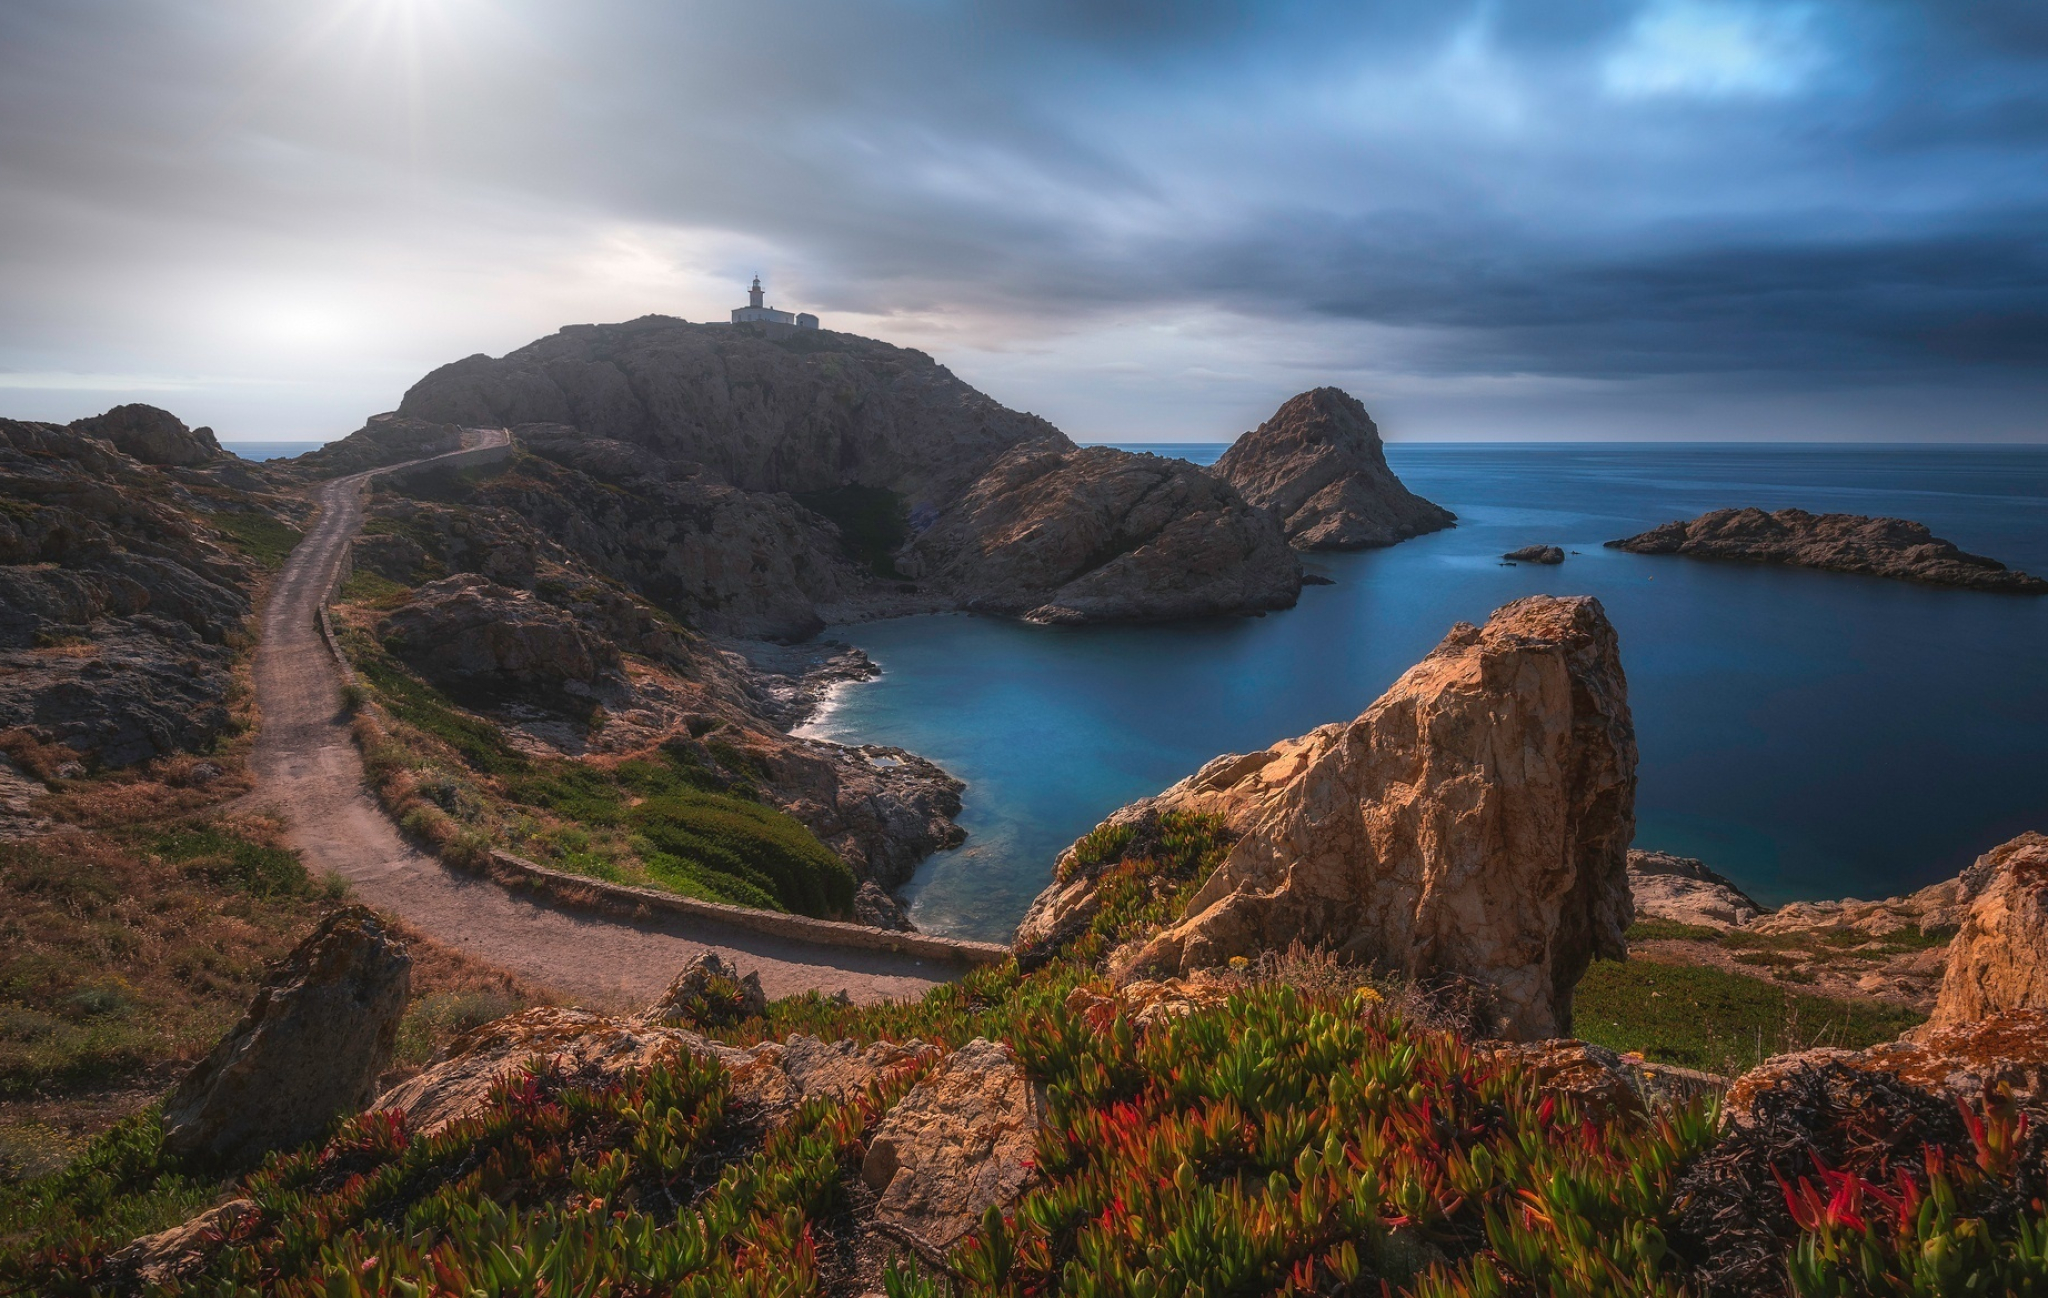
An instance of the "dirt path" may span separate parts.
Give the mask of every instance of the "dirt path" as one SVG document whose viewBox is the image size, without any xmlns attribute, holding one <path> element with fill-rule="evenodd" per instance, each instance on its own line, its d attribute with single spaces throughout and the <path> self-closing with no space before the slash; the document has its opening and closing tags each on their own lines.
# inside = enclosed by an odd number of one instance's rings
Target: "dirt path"
<svg viewBox="0 0 2048 1298">
<path fill-rule="evenodd" d="M 364 473 L 332 480 L 318 489 L 319 517 L 275 581 L 265 610 L 254 672 L 262 722 L 253 756 L 258 800 L 279 810 L 313 872 L 334 871 L 347 879 L 358 899 L 399 916 L 440 942 L 518 972 L 595 1008 L 640 1008 L 659 996 L 679 968 L 697 952 L 716 951 L 744 969 L 757 970 L 770 998 L 816 989 L 828 995 L 844 989 L 857 1003 L 913 997 L 959 971 L 950 965 L 902 956 L 811 946 L 683 918 L 635 923 L 564 911 L 514 896 L 491 881 L 458 874 L 403 840 L 364 785 L 361 761 L 339 709 L 339 673 L 317 629 L 317 615 L 349 541 L 361 523 Z M 502 443 L 503 430 L 488 430 L 478 445 Z"/>
</svg>

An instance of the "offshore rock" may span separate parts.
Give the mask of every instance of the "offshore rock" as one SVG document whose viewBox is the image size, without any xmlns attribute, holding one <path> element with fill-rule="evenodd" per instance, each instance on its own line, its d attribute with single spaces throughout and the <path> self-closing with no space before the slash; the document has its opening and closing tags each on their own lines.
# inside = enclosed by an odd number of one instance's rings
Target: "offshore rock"
<svg viewBox="0 0 2048 1298">
<path fill-rule="evenodd" d="M 1502 557 L 1507 560 L 1519 562 L 1527 562 L 1545 565 L 1555 565 L 1562 564 L 1566 556 L 1560 547 L 1552 545 L 1532 545 L 1505 553 Z"/>
<path fill-rule="evenodd" d="M 435 682 L 500 691 L 534 687 L 559 692 L 592 687 L 619 674 L 621 661 L 616 644 L 593 633 L 569 613 L 526 592 L 504 587 L 479 574 L 463 574 L 420 586 L 406 604 L 393 611 L 382 623 L 382 639 L 393 652 Z"/>
<path fill-rule="evenodd" d="M 1968 906 L 1960 930 L 1950 946 L 1947 968 L 1934 1011 L 1922 1032 L 1932 1033 L 2016 1009 L 2048 1013 L 2048 837 L 2031 831 L 1987 853 L 1962 874 L 1961 889 Z"/>
<path fill-rule="evenodd" d="M 1378 430 L 1360 402 L 1340 389 L 1325 386 L 1290 398 L 1265 424 L 1239 438 L 1213 466 L 1212 473 L 1237 487 L 1251 504 L 1271 510 L 1280 519 L 1289 543 L 1302 550 L 1336 550 L 1381 547 L 1455 525 L 1456 515 L 1409 491 L 1387 465 Z"/>
<path fill-rule="evenodd" d="M 1642 555 L 1678 554 L 1701 558 L 1772 563 L 2006 593 L 2048 594 L 2048 581 L 2013 570 L 1993 559 L 1964 552 L 1947 540 L 1933 536 L 1924 525 L 1902 519 L 1841 514 L 1813 514 L 1795 508 L 1768 513 L 1756 508 L 1714 510 L 1693 520 L 1671 522 L 1635 536 L 1608 542 L 1606 546 Z"/>
<path fill-rule="evenodd" d="M 74 421 L 69 427 L 71 431 L 111 442 L 117 449 L 145 464 L 160 466 L 192 466 L 206 463 L 224 454 L 210 427 L 191 429 L 171 413 L 147 404 L 134 403 L 115 407 L 100 415 Z"/>
<path fill-rule="evenodd" d="M 321 1134 L 332 1119 L 361 1111 L 374 1098 L 377 1078 L 389 1063 L 409 993 L 411 960 L 405 947 L 368 908 L 353 905 L 328 917 L 271 975 L 238 1025 L 167 1096 L 163 1105 L 164 1147 L 173 1153 L 211 1163 L 245 1166 L 271 1150 L 295 1146 Z"/>
<path fill-rule="evenodd" d="M 1690 925 L 1728 929 L 1747 925 L 1767 910 L 1726 878 L 1695 859 L 1679 857 L 1663 852 L 1630 850 L 1627 862 L 1628 878 L 1636 919 L 1649 918 Z"/>
<path fill-rule="evenodd" d="M 1633 835 L 1636 750 L 1616 636 L 1597 599 L 1530 597 L 1503 606 L 1482 629 L 1462 623 L 1353 723 L 1326 726 L 1257 754 L 1222 756 L 1167 792 L 1116 813 L 1114 821 L 1177 809 L 1221 815 L 1238 840 L 1174 925 L 1152 939 L 1132 963 L 1133 971 L 1187 972 L 1299 942 L 1327 947 L 1419 981 L 1468 978 L 1490 992 L 1494 1033 L 1528 1041 L 1570 1034 L 1572 989 L 1593 957 L 1622 958 L 1632 912 L 1626 874 L 1626 848 Z M 1093 901 L 1057 884 L 1041 896 L 1024 928 L 1054 932 Z"/>
<path fill-rule="evenodd" d="M 1015 615 L 1046 624 L 1157 620 L 1248 613 L 1293 606 L 1302 584 L 1300 566 L 1271 517 L 1248 506 L 1235 490 L 1184 461 L 1099 447 L 1077 450 L 1033 446 L 1010 454 L 978 481 L 960 505 L 942 516 L 910 546 L 898 566 L 914 578 L 951 593 L 969 609 Z"/>
<path fill-rule="evenodd" d="M 947 1251 L 973 1229 L 989 1207 L 1006 1208 L 1022 1196 L 1037 1179 L 1032 1163 L 1035 1137 L 1045 1118 L 1043 1091 L 1028 1080 L 1005 1045 L 977 1037 L 945 1059 L 886 1114 L 870 1141 L 860 1174 L 877 1193 L 876 1220 L 911 1234 L 934 1251 Z"/>
</svg>

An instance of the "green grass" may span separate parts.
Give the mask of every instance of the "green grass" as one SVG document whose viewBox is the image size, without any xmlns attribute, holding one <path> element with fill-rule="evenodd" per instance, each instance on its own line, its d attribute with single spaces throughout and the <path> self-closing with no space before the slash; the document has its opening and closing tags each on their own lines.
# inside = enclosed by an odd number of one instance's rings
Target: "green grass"
<svg viewBox="0 0 2048 1298">
<path fill-rule="evenodd" d="M 345 602 L 365 604 L 379 609 L 394 607 L 409 597 L 412 588 L 367 569 L 355 569 L 339 588 L 340 598 Z"/>
<path fill-rule="evenodd" d="M 1710 926 L 1688 924 L 1656 918 L 1639 919 L 1626 931 L 1626 940 L 1632 943 L 1660 940 L 1677 940 L 1719 942 L 1724 939 L 1724 931 Z"/>
<path fill-rule="evenodd" d="M 22 1283 L 25 1273 L 34 1274 L 37 1253 L 70 1247 L 83 1237 L 105 1241 L 108 1248 L 180 1223 L 210 1205 L 220 1192 L 223 1183 L 183 1173 L 163 1154 L 160 1115 L 154 1107 L 124 1122 L 91 1143 L 77 1160 L 60 1172 L 11 1185 L 0 1184 L 0 1293 L 52 1292 Z"/>
<path fill-rule="evenodd" d="M 1640 1051 L 1646 1059 L 1728 1075 L 1738 1074 L 1773 1054 L 1820 1045 L 1860 1048 L 1893 1038 L 1925 1017 L 1911 1010 L 1867 1002 L 1851 1002 L 1791 992 L 1769 982 L 1704 966 L 1635 961 L 1594 963 L 1575 992 L 1573 1030 L 1579 1037 L 1614 1049 Z"/>
<path fill-rule="evenodd" d="M 233 545 L 247 557 L 265 568 L 279 569 L 303 536 L 302 532 L 268 515 L 257 513 L 215 512 L 203 515 L 213 526 L 225 534 Z"/>
<path fill-rule="evenodd" d="M 156 836 L 151 846 L 164 860 L 181 865 L 187 873 L 258 897 L 303 896 L 313 892 L 312 883 L 297 853 L 284 848 L 263 846 L 246 840 L 216 826 L 204 825 L 167 831 Z"/>
<path fill-rule="evenodd" d="M 498 727 L 461 711 L 437 690 L 412 675 L 379 648 L 373 648 L 367 636 L 352 632 L 347 638 L 354 664 L 366 683 L 373 687 L 394 717 L 450 746 L 473 771 L 496 775 L 514 775 L 531 769 L 529 761 L 506 743 Z"/>
<path fill-rule="evenodd" d="M 851 484 L 824 491 L 793 493 L 798 503 L 833 522 L 840 529 L 842 548 L 849 558 L 870 568 L 877 576 L 893 579 L 901 578 L 892 557 L 909 537 L 909 510 L 902 495 L 885 488 Z"/>
</svg>

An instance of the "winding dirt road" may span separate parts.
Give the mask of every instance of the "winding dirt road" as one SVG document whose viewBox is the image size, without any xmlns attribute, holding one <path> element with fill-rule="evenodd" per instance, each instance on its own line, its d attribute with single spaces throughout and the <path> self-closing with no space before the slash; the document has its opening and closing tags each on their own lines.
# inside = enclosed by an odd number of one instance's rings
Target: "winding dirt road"
<svg viewBox="0 0 2048 1298">
<path fill-rule="evenodd" d="M 914 997 L 959 972 L 952 965 L 886 953 L 811 946 L 681 917 L 634 923 L 561 910 L 513 895 L 489 880 L 458 874 L 405 841 L 365 787 L 362 764 L 339 704 L 340 674 L 318 630 L 317 615 L 362 517 L 363 485 L 380 469 L 332 480 L 318 489 L 320 514 L 274 583 L 264 614 L 253 674 L 262 721 L 253 755 L 257 801 L 278 809 L 310 869 L 341 874 L 364 903 L 397 915 L 440 942 L 521 974 L 593 1008 L 638 1009 L 658 997 L 681 966 L 697 952 L 715 951 L 744 969 L 757 970 L 771 999 L 813 989 L 828 995 L 843 990 L 859 1003 Z M 507 442 L 504 430 L 481 430 L 470 450 Z"/>
</svg>

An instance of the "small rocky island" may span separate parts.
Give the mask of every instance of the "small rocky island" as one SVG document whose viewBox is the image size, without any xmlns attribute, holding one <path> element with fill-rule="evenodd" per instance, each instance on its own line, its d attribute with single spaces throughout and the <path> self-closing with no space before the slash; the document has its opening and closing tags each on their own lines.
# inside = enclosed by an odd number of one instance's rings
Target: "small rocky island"
<svg viewBox="0 0 2048 1298">
<path fill-rule="evenodd" d="M 1236 488 L 1250 504 L 1268 509 L 1281 523 L 1289 543 L 1299 550 L 1337 550 L 1379 548 L 1456 525 L 1455 514 L 1411 492 L 1388 467 L 1378 429 L 1360 402 L 1340 389 L 1325 386 L 1293 397 L 1257 429 L 1240 437 L 1213 466 L 1213 473 Z"/>
<path fill-rule="evenodd" d="M 1991 558 L 1967 553 L 1951 542 L 1935 536 L 1922 524 L 1902 519 L 1844 514 L 1814 514 L 1796 508 L 1770 512 L 1753 508 L 1713 510 L 1691 521 L 1674 521 L 1635 536 L 1607 542 L 1608 547 L 1639 554 L 1678 554 L 1701 558 L 1767 563 L 1877 576 L 1986 591 L 2048 595 L 2048 581 L 2017 571 Z"/>
<path fill-rule="evenodd" d="M 1559 546 L 1538 544 L 1524 547 L 1504 554 L 1501 558 L 1514 562 L 1527 562 L 1545 565 L 1556 565 L 1564 563 L 1565 553 Z"/>
</svg>

